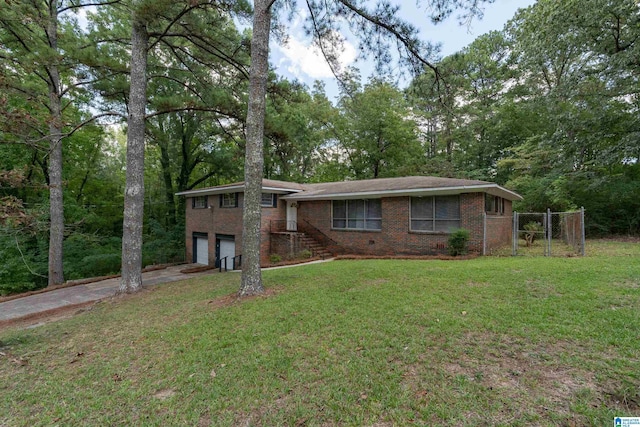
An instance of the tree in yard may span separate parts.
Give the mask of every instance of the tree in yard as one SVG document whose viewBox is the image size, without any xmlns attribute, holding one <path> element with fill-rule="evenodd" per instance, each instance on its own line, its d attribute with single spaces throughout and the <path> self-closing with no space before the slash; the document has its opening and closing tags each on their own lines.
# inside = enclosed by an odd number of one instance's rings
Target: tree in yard
<svg viewBox="0 0 640 427">
<path fill-rule="evenodd" d="M 339 105 L 343 118 L 341 124 L 340 139 L 348 161 L 348 166 L 352 172 L 354 178 L 359 179 L 412 175 L 417 173 L 425 159 L 424 150 L 418 138 L 416 122 L 412 118 L 411 111 L 402 94 L 392 83 L 381 80 L 373 79 L 360 90 L 350 94 L 343 93 Z"/>
<path fill-rule="evenodd" d="M 246 98 L 246 78 L 248 74 L 248 50 L 244 48 L 245 40 L 236 30 L 232 20 L 224 15 L 218 16 L 206 10 L 195 10 L 182 20 L 194 34 L 189 35 L 193 40 L 177 38 L 178 31 L 172 31 L 173 37 L 165 36 L 149 55 L 150 65 L 147 128 L 147 137 L 152 148 L 156 148 L 163 181 L 166 214 L 164 222 L 169 229 L 177 223 L 177 217 L 183 215 L 183 197 L 179 198 L 176 209 L 175 193 L 193 188 L 204 182 L 232 180 L 240 180 L 243 142 L 242 133 L 246 108 L 243 102 Z M 216 45 L 205 43 L 206 38 L 217 41 Z"/>
<path fill-rule="evenodd" d="M 213 58 L 226 64 L 228 69 L 242 72 L 242 63 L 235 58 L 242 51 L 238 37 L 216 39 L 217 31 L 223 31 L 229 28 L 230 16 L 233 12 L 242 12 L 243 1 L 219 3 L 204 1 L 181 3 L 169 1 L 136 0 L 130 6 L 130 77 L 128 87 L 115 77 L 115 85 L 102 87 L 104 98 L 124 96 L 128 110 L 126 176 L 123 227 L 121 292 L 136 292 L 142 288 L 142 242 L 144 195 L 144 165 L 146 121 L 150 117 L 182 111 L 215 111 L 217 106 L 211 107 L 205 98 L 199 98 L 198 94 L 203 82 L 195 83 L 183 76 L 196 75 L 195 80 L 206 74 L 223 79 L 229 70 L 207 69 Z M 165 79 L 181 84 L 180 94 L 188 93 L 192 95 L 186 102 L 182 95 L 172 99 L 154 96 L 153 111 L 148 112 L 147 83 L 148 79 Z M 95 28 L 94 37 L 101 38 L 101 29 L 111 27 L 108 14 L 99 16 Z M 117 47 L 108 47 L 122 56 L 122 50 L 117 43 L 109 43 Z M 122 42 L 123 34 L 119 34 L 108 42 Z M 172 69 L 177 75 L 167 72 L 167 64 L 173 64 Z M 115 64 L 114 74 L 120 72 L 121 64 Z M 115 10 L 116 17 L 121 18 L 122 10 Z M 100 49 L 105 49 L 106 41 L 102 41 Z M 148 61 L 152 52 L 154 61 Z M 228 39 L 234 44 L 229 47 Z M 193 69 L 198 68 L 200 75 Z M 212 19 L 200 19 L 208 16 Z"/>
<path fill-rule="evenodd" d="M 417 28 L 397 17 L 399 7 L 386 0 L 380 1 L 370 8 L 365 1 L 353 0 L 342 0 L 326 1 L 308 0 L 306 4 L 309 14 L 307 29 L 336 74 L 340 73 L 337 57 L 341 44 L 340 28 L 347 24 L 359 36 L 361 52 L 373 55 L 379 70 L 389 70 L 392 62 L 391 44 L 395 43 L 398 48 L 399 62 L 411 65 L 415 71 L 426 66 L 435 69 L 429 58 L 436 50 L 434 46 L 420 42 Z M 269 41 L 272 13 L 277 0 L 255 0 L 251 49 L 251 62 L 245 162 L 245 200 L 243 222 L 243 268 L 239 296 L 260 294 L 264 291 L 260 269 L 260 232 L 261 212 L 260 208 L 261 186 L 264 165 L 263 146 L 266 86 L 267 82 Z M 429 2 L 433 9 L 432 20 L 436 22 L 451 14 L 454 7 L 464 7 L 471 15 L 480 13 L 479 5 L 483 0 L 450 0 Z"/>
<path fill-rule="evenodd" d="M 242 239 L 243 255 L 243 266 L 241 284 L 239 295 L 244 296 L 262 293 L 264 289 L 262 282 L 260 266 L 261 214 L 260 202 L 262 190 L 262 180 L 264 163 L 263 142 L 265 115 L 265 101 L 268 73 L 268 57 L 271 22 L 271 10 L 274 0 L 255 0 L 254 4 L 253 31 L 251 45 L 251 64 L 249 80 L 249 96 L 247 114 L 245 165 L 244 173 L 245 183 L 243 218 L 243 235 Z"/>
<path fill-rule="evenodd" d="M 0 56 L 4 64 L 0 68 L 0 83 L 13 99 L 21 98 L 22 110 L 15 108 L 2 109 L 5 117 L 3 142 L 20 142 L 45 152 L 44 156 L 33 154 L 44 170 L 49 190 L 49 234 L 48 285 L 55 285 L 64 282 L 63 263 L 64 217 L 63 194 L 63 141 L 90 120 L 69 123 L 68 111 L 78 111 L 85 102 L 81 95 L 89 81 L 80 64 L 79 53 L 81 45 L 73 12 L 87 6 L 87 2 L 81 1 L 51 0 L 49 1 L 19 2 L 1 1 L 0 6 Z M 95 6 L 110 3 L 106 0 L 90 2 Z"/>
<path fill-rule="evenodd" d="M 324 102 L 329 104 L 329 109 L 333 108 L 323 93 L 316 92 L 309 94 L 307 89 L 304 85 L 278 78 L 275 82 L 269 81 L 266 111 L 265 134 L 265 165 L 264 170 L 266 178 L 298 182 L 305 182 L 315 175 L 316 169 L 326 137 L 324 130 L 326 126 L 326 120 L 323 116 L 327 113 L 327 106 Z"/>
<path fill-rule="evenodd" d="M 141 266 L 142 262 L 142 241 L 144 194 L 144 155 L 145 121 L 147 98 L 146 94 L 147 78 L 147 52 L 149 40 L 149 35 L 147 29 L 148 12 L 144 8 L 145 4 L 142 0 L 132 12 L 131 55 L 129 100 L 128 108 L 129 112 L 128 122 L 126 166 L 126 179 L 124 205 L 122 249 L 122 264 L 120 292 L 133 292 L 142 288 Z"/>
</svg>

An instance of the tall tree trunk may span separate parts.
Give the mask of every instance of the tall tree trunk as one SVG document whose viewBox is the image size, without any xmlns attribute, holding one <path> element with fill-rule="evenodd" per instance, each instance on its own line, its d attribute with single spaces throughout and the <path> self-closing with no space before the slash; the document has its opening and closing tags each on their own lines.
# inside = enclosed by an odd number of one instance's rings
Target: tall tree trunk
<svg viewBox="0 0 640 427">
<path fill-rule="evenodd" d="M 240 296 L 260 294 L 264 291 L 260 267 L 260 246 L 261 208 L 260 203 L 264 160 L 263 151 L 264 120 L 265 114 L 265 100 L 268 70 L 269 37 L 271 20 L 270 0 L 254 0 L 253 34 L 251 46 L 251 63 L 249 83 L 249 97 L 247 117 L 247 134 L 245 164 L 245 190 L 244 197 L 242 246 L 243 266 L 241 284 L 239 292 Z"/>
<path fill-rule="evenodd" d="M 49 96 L 51 117 L 49 124 L 50 147 L 49 154 L 49 178 L 50 200 L 50 227 L 48 273 L 48 287 L 64 283 L 63 264 L 64 214 L 62 181 L 62 124 L 61 101 L 61 89 L 59 71 L 57 65 L 52 64 L 47 67 L 49 78 Z M 57 18 L 57 2 L 51 1 L 49 5 L 49 20 L 46 30 L 48 41 L 53 52 L 57 53 L 57 31 L 58 27 Z"/>
<path fill-rule="evenodd" d="M 146 76 L 148 37 L 146 25 L 138 16 L 135 10 L 132 15 L 131 61 L 129 107 L 126 162 L 126 179 L 124 205 L 122 251 L 122 274 L 119 292 L 130 293 L 138 291 L 142 288 L 142 240 L 144 205 L 144 155 L 146 96 Z"/>
<path fill-rule="evenodd" d="M 161 153 L 160 160 L 165 188 L 165 199 L 167 211 L 165 221 L 165 225 L 168 229 L 174 227 L 176 223 L 176 208 L 172 176 L 171 173 L 171 162 L 168 150 L 168 144 L 166 140 L 162 140 L 157 143 Z"/>
</svg>

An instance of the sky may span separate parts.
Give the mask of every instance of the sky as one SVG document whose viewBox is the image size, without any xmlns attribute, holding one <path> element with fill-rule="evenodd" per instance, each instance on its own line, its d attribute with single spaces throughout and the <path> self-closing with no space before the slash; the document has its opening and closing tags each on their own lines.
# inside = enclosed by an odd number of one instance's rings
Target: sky
<svg viewBox="0 0 640 427">
<path fill-rule="evenodd" d="M 441 44 L 441 56 L 446 56 L 459 51 L 481 35 L 494 30 L 501 30 L 520 8 L 525 8 L 533 4 L 536 0 L 497 0 L 493 3 L 484 6 L 484 16 L 481 20 L 476 18 L 469 24 L 460 26 L 455 13 L 447 20 L 437 25 L 432 24 L 425 9 L 416 7 L 416 0 L 401 0 L 400 15 L 406 20 L 421 29 L 420 36 L 423 40 Z M 291 80 L 296 79 L 311 87 L 316 79 L 324 82 L 327 95 L 334 102 L 338 94 L 338 89 L 335 79 L 325 61 L 304 35 L 302 27 L 303 16 L 299 16 L 289 25 L 289 42 L 285 45 L 280 45 L 272 41 L 270 56 L 270 61 L 279 75 Z M 357 61 L 358 51 L 354 36 L 347 34 L 343 34 L 347 39 L 344 51 L 340 58 L 343 67 L 351 65 L 359 68 L 365 81 L 374 72 L 371 63 Z"/>
</svg>

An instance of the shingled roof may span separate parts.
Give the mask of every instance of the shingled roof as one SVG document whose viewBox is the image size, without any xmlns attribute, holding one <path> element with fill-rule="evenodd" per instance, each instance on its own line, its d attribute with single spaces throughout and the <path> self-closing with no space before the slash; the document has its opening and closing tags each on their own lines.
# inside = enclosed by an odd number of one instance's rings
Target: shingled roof
<svg viewBox="0 0 640 427">
<path fill-rule="evenodd" d="M 244 181 L 234 183 L 200 189 L 184 191 L 175 194 L 179 196 L 199 196 L 219 194 L 223 194 L 233 192 L 240 192 L 244 191 Z M 265 192 L 272 192 L 278 194 L 288 194 L 303 191 L 304 189 L 303 184 L 267 179 L 262 179 L 262 187 Z"/>
<path fill-rule="evenodd" d="M 411 176 L 409 177 L 387 178 L 308 184 L 302 184 L 273 180 L 263 179 L 263 190 L 280 194 L 287 194 L 282 199 L 293 200 L 318 200 L 364 198 L 375 198 L 397 196 L 416 196 L 457 194 L 475 192 L 484 192 L 511 200 L 522 200 L 521 196 L 514 192 L 502 187 L 495 183 L 484 181 L 424 176 Z M 234 191 L 244 191 L 244 182 L 236 183 L 199 190 L 186 191 L 176 194 L 189 196 L 213 194 L 219 194 Z"/>
</svg>

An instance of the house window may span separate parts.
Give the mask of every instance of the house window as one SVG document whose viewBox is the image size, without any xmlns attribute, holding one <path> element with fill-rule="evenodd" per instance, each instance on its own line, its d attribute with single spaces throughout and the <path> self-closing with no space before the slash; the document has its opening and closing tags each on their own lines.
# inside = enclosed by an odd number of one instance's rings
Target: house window
<svg viewBox="0 0 640 427">
<path fill-rule="evenodd" d="M 411 231 L 441 232 L 449 232 L 460 227 L 460 199 L 458 195 L 452 196 L 416 197 L 411 197 L 410 222 L 410 227 Z"/>
<path fill-rule="evenodd" d="M 192 198 L 192 208 L 195 209 L 204 209 L 208 207 L 208 196 L 198 196 Z"/>
<path fill-rule="evenodd" d="M 504 215 L 504 198 L 499 197 L 488 194 L 485 194 L 485 210 L 487 214 L 500 215 Z"/>
<path fill-rule="evenodd" d="M 262 193 L 261 196 L 261 206 L 264 207 L 276 207 L 277 200 L 276 198 L 276 194 L 272 193 Z"/>
<path fill-rule="evenodd" d="M 223 208 L 234 208 L 238 206 L 238 193 L 228 193 L 224 194 L 220 194 L 220 207 Z"/>
<path fill-rule="evenodd" d="M 332 203 L 332 211 L 333 215 L 332 228 L 337 229 L 370 230 L 381 230 L 381 201 L 378 199 L 368 199 L 366 200 L 334 200 Z"/>
</svg>

